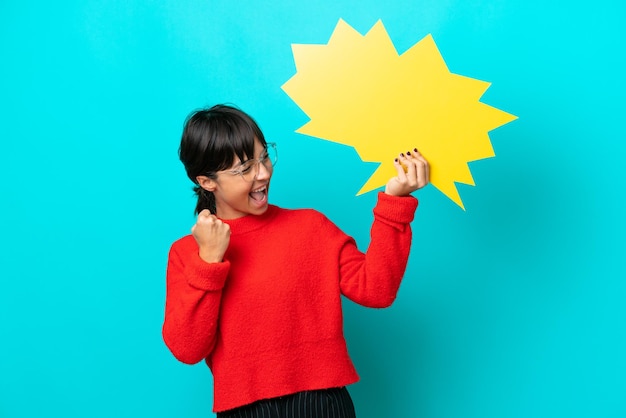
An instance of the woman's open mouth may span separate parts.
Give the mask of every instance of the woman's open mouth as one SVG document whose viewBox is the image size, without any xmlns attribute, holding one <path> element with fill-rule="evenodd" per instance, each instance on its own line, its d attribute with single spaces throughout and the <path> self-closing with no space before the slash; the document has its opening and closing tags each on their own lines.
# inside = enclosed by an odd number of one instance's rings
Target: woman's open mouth
<svg viewBox="0 0 626 418">
<path fill-rule="evenodd" d="M 258 202 L 264 202 L 267 198 L 267 185 L 265 185 L 261 187 L 252 191 L 249 195 L 252 199 Z"/>
</svg>

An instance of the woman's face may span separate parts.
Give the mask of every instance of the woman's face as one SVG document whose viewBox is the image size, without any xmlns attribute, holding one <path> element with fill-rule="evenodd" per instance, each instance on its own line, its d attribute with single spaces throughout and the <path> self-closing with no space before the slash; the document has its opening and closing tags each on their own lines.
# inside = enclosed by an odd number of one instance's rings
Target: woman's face
<svg viewBox="0 0 626 418">
<path fill-rule="evenodd" d="M 241 175 L 231 172 L 241 169 L 242 162 L 236 156 L 233 166 L 229 169 L 218 172 L 217 177 L 213 182 L 217 216 L 223 219 L 236 219 L 250 214 L 255 215 L 263 214 L 268 209 L 268 195 L 269 185 L 273 170 L 272 166 L 269 162 L 263 163 L 251 164 L 250 170 L 257 175 L 248 181 Z M 254 159 L 260 159 L 265 155 L 266 149 L 259 141 L 255 139 L 254 152 Z"/>
</svg>

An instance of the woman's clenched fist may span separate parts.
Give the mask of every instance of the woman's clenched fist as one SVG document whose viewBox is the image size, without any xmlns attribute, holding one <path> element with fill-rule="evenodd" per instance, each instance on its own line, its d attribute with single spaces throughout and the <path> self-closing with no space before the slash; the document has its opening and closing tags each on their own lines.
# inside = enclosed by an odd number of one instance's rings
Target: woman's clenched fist
<svg viewBox="0 0 626 418">
<path fill-rule="evenodd" d="M 230 242 L 230 226 L 219 219 L 207 209 L 203 209 L 198 215 L 196 223 L 191 229 L 192 234 L 196 241 L 199 247 L 199 255 L 205 261 L 211 263 L 221 262 Z"/>
</svg>

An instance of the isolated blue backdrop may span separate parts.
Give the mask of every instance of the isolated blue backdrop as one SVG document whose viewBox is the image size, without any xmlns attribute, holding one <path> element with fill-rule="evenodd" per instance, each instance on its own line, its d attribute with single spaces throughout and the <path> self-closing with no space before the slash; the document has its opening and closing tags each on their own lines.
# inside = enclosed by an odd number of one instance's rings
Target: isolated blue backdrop
<svg viewBox="0 0 626 418">
<path fill-rule="evenodd" d="M 400 53 L 431 32 L 452 72 L 494 83 L 482 100 L 520 118 L 490 133 L 497 157 L 470 164 L 478 186 L 460 186 L 466 213 L 431 186 L 417 193 L 421 203 L 414 225 L 415 239 L 409 267 L 396 304 L 388 310 L 367 310 L 346 301 L 345 327 L 350 350 L 363 380 L 351 388 L 359 417 L 485 418 L 542 417 L 626 417 L 626 271 L 624 259 L 624 95 L 625 7 L 621 1 L 570 2 L 511 1 L 217 1 L 81 0 L 58 2 L 24 2 L 0 1 L 0 187 L 2 203 L 0 257 L 0 417 L 211 417 L 211 376 L 205 365 L 185 366 L 174 360 L 161 341 L 166 256 L 170 242 L 190 231 L 194 198 L 176 153 L 183 120 L 192 109 L 220 102 L 232 102 L 255 116 L 268 137 L 279 144 L 280 159 L 272 187 L 272 202 L 288 207 L 313 207 L 325 213 L 366 248 L 375 193 L 353 196 L 375 167 L 361 162 L 352 148 L 293 133 L 308 119 L 279 87 L 295 73 L 290 43 L 326 43 L 340 17 L 363 34 L 381 18 Z"/>
</svg>

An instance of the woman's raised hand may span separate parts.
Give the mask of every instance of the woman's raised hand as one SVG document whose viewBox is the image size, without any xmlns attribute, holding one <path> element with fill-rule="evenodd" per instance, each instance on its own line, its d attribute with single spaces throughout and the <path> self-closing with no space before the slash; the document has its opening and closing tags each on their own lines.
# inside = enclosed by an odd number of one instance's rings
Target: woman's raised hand
<svg viewBox="0 0 626 418">
<path fill-rule="evenodd" d="M 229 244 L 230 238 L 230 226 L 219 219 L 207 209 L 203 209 L 198 215 L 196 223 L 191 229 L 192 234 L 196 241 L 199 247 L 199 254 L 202 259 L 209 263 L 221 262 Z"/>
<path fill-rule="evenodd" d="M 415 149 L 409 152 L 400 154 L 398 158 L 393 162 L 398 175 L 390 179 L 386 185 L 385 193 L 395 196 L 406 196 L 414 191 L 426 186 L 429 182 L 429 165 L 426 159 Z"/>
</svg>

